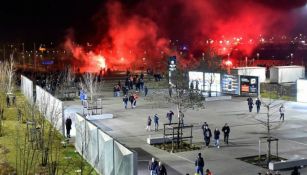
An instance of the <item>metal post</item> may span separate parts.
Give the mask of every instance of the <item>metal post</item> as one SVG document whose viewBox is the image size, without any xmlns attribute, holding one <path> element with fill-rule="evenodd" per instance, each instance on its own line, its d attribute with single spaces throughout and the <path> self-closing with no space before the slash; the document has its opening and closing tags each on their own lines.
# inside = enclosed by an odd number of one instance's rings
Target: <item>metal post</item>
<svg viewBox="0 0 307 175">
<path fill-rule="evenodd" d="M 276 154 L 278 160 L 278 138 L 276 141 Z"/>
<path fill-rule="evenodd" d="M 163 135 L 163 144 L 165 144 L 165 124 L 162 126 L 164 126 Z"/>
<path fill-rule="evenodd" d="M 190 146 L 192 146 L 192 131 L 193 127 L 191 125 L 191 133 L 190 137 L 191 135 L 190 142 Z"/>
<path fill-rule="evenodd" d="M 259 146 L 258 150 L 259 152 L 258 153 L 258 157 L 260 163 L 261 157 L 261 138 L 259 138 Z"/>
<path fill-rule="evenodd" d="M 174 128 L 173 126 L 172 133 L 173 131 L 172 136 L 172 153 L 174 149 Z"/>
</svg>

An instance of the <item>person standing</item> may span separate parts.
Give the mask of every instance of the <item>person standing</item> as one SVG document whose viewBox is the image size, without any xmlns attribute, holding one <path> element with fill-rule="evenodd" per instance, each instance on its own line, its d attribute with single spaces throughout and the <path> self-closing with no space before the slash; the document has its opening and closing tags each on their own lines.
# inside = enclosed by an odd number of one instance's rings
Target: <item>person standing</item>
<svg viewBox="0 0 307 175">
<path fill-rule="evenodd" d="M 280 120 L 284 121 L 285 106 L 284 108 L 284 106 L 283 103 L 279 109 L 280 115 Z"/>
<path fill-rule="evenodd" d="M 204 160 L 201 156 L 201 153 L 198 153 L 198 156 L 195 162 L 195 168 L 196 166 L 195 170 L 197 174 L 204 175 L 203 170 L 205 163 L 204 165 Z"/>
<path fill-rule="evenodd" d="M 10 99 L 8 94 L 6 97 L 6 101 L 7 107 L 10 107 Z"/>
<path fill-rule="evenodd" d="M 151 131 L 151 121 L 152 121 L 150 116 L 148 116 L 147 120 L 147 124 L 146 131 Z"/>
<path fill-rule="evenodd" d="M 228 144 L 228 141 L 230 132 L 230 128 L 226 122 L 222 129 L 222 131 L 224 134 L 224 143 Z"/>
<path fill-rule="evenodd" d="M 210 142 L 210 140 L 212 136 L 211 129 L 207 126 L 205 126 L 205 128 L 203 132 L 205 143 L 205 144 L 208 149 Z"/>
<path fill-rule="evenodd" d="M 157 114 L 155 114 L 154 117 L 154 123 L 155 131 L 158 131 L 159 123 L 159 118 Z"/>
<path fill-rule="evenodd" d="M 257 114 L 258 114 L 260 110 L 261 102 L 259 98 L 257 98 L 255 102 L 255 103 L 257 107 Z"/>
<path fill-rule="evenodd" d="M 69 115 L 68 118 L 67 118 L 65 123 L 66 127 L 66 134 L 68 138 L 72 137 L 70 136 L 70 132 L 72 124 L 72 121 Z"/>
<path fill-rule="evenodd" d="M 253 105 L 253 100 L 250 96 L 247 100 L 249 109 L 249 112 L 252 112 L 252 110 L 254 103 Z"/>
<path fill-rule="evenodd" d="M 174 114 L 173 111 L 170 110 L 167 114 L 166 116 L 169 121 L 169 125 L 170 124 L 172 123 L 172 119 Z"/>
<path fill-rule="evenodd" d="M 145 97 L 146 97 L 148 93 L 148 89 L 146 85 L 145 84 L 144 91 Z"/>
<path fill-rule="evenodd" d="M 167 171 L 165 167 L 162 163 L 161 160 L 158 165 L 156 170 L 157 174 L 158 175 L 167 175 Z"/>
<path fill-rule="evenodd" d="M 172 95 L 172 87 L 170 85 L 169 90 L 169 96 L 171 99 Z"/>
<path fill-rule="evenodd" d="M 148 168 L 150 172 L 150 175 L 157 175 L 156 169 L 158 165 L 157 160 L 156 162 L 155 158 L 151 158 L 153 159 L 149 162 Z"/>
<path fill-rule="evenodd" d="M 125 109 L 127 109 L 128 102 L 128 98 L 126 94 L 123 98 L 123 101 Z"/>
<path fill-rule="evenodd" d="M 215 128 L 214 135 L 215 143 L 215 145 L 218 149 L 220 146 L 220 132 L 218 128 Z"/>
</svg>

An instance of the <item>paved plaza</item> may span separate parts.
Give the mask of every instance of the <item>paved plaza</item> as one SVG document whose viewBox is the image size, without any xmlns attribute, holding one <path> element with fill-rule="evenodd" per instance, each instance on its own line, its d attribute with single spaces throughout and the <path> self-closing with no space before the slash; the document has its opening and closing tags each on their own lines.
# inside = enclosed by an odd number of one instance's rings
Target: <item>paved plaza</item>
<svg viewBox="0 0 307 175">
<path fill-rule="evenodd" d="M 134 150 L 138 153 L 138 174 L 143 175 L 149 174 L 147 168 L 148 162 L 153 156 L 165 163 L 169 174 L 173 175 L 190 173 L 188 174 L 194 174 L 194 162 L 198 152 L 201 152 L 205 161 L 205 169 L 208 168 L 216 175 L 251 175 L 259 172 L 266 173 L 265 169 L 246 163 L 235 158 L 254 155 L 258 155 L 258 147 L 259 137 L 266 136 L 266 128 L 262 123 L 267 119 L 266 109 L 262 106 L 259 114 L 256 114 L 256 109 L 251 113 L 248 112 L 246 98 L 240 97 L 234 97 L 230 100 L 206 102 L 206 108 L 199 110 L 189 110 L 185 111 L 185 124 L 193 124 L 193 143 L 203 148 L 200 150 L 176 153 L 170 153 L 151 146 L 146 143 L 147 137 L 155 137 L 162 136 L 163 132 L 163 123 L 167 123 L 166 113 L 170 110 L 176 111 L 173 105 L 161 101 L 151 101 L 141 96 L 137 102 L 137 107 L 134 109 L 129 108 L 125 110 L 122 101 L 122 97 L 113 97 L 113 94 L 109 92 L 104 92 L 103 105 L 103 112 L 113 114 L 115 118 L 94 121 L 99 126 L 106 132 L 122 143 Z M 289 159 L 307 158 L 307 104 L 303 104 L 292 102 L 276 101 L 272 105 L 284 103 L 286 109 L 284 122 L 280 122 L 278 108 L 273 108 L 271 117 L 272 125 L 272 136 L 279 138 L 279 156 Z M 221 129 L 226 122 L 231 126 L 230 141 L 229 145 L 225 145 L 221 140 L 221 146 L 219 149 L 213 146 L 213 139 L 210 148 L 203 147 L 204 143 L 201 126 L 205 120 L 208 124 L 212 131 L 216 128 Z M 147 132 L 145 129 L 148 115 L 152 116 L 157 113 L 160 118 L 160 127 L 158 132 Z M 68 114 L 72 112 L 82 112 L 80 101 L 65 102 L 65 113 Z M 266 153 L 267 144 L 263 143 L 261 148 L 262 154 Z M 300 169 L 301 174 L 307 174 L 307 168 Z M 272 154 L 276 155 L 274 142 L 272 145 Z M 282 171 L 281 174 L 290 174 L 290 171 Z M 174 123 L 178 117 L 174 117 Z"/>
</svg>

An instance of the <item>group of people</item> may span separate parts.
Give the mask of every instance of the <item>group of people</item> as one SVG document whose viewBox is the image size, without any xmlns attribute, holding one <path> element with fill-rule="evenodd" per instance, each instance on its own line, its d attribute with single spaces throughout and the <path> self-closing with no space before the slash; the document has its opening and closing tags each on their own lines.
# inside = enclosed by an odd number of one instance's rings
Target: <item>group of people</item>
<svg viewBox="0 0 307 175">
<path fill-rule="evenodd" d="M 248 97 L 247 100 L 249 111 L 249 112 L 253 112 L 252 111 L 254 104 L 253 99 L 250 97 Z M 257 115 L 260 111 L 261 101 L 258 97 L 255 102 L 255 104 L 257 108 Z"/>
<path fill-rule="evenodd" d="M 154 125 L 154 131 L 158 131 L 159 129 L 159 116 L 156 114 L 155 114 L 152 120 L 151 116 L 148 116 L 147 119 L 146 131 L 151 131 L 151 127 L 152 121 L 153 119 Z M 166 117 L 168 121 L 168 125 L 171 125 L 172 123 L 173 118 L 174 114 L 174 113 L 171 109 L 170 111 L 166 113 Z M 178 121 L 179 119 L 179 124 L 182 126 L 184 126 L 184 113 L 181 111 L 179 111 L 179 116 Z"/>
<path fill-rule="evenodd" d="M 203 133 L 205 144 L 205 145 L 207 148 L 209 147 L 212 135 L 212 134 L 211 130 L 206 122 L 204 122 L 204 124 L 202 126 Z M 227 141 L 229 140 L 230 128 L 226 122 L 225 124 L 222 128 L 222 131 L 224 135 L 224 143 L 226 144 L 230 143 Z M 214 146 L 218 148 L 220 148 L 220 133 L 221 133 L 219 129 L 217 128 L 216 127 L 213 133 L 214 139 L 215 141 Z"/>
<path fill-rule="evenodd" d="M 137 99 L 139 98 L 137 94 L 135 93 L 131 93 L 129 96 L 129 97 L 126 95 L 124 95 L 123 100 L 124 108 L 127 109 L 128 107 L 128 102 L 130 102 L 131 106 L 131 108 L 135 108 L 136 106 Z"/>
<path fill-rule="evenodd" d="M 159 129 L 159 118 L 157 114 L 156 113 L 153 117 L 154 123 L 154 131 L 158 131 Z M 151 125 L 152 121 L 151 116 L 148 116 L 147 121 L 146 131 L 151 131 Z"/>
<path fill-rule="evenodd" d="M 280 120 L 284 121 L 285 112 L 285 108 L 283 104 L 279 107 L 280 119 Z M 253 112 L 252 111 L 254 104 L 253 99 L 250 97 L 248 97 L 247 99 L 248 109 L 249 107 L 249 112 Z M 256 98 L 255 104 L 257 108 L 257 114 L 259 114 L 261 103 L 261 102 L 260 98 Z"/>
<path fill-rule="evenodd" d="M 148 169 L 150 173 L 150 175 L 167 175 L 167 171 L 165 167 L 160 160 L 159 163 L 156 159 L 155 161 L 155 158 L 151 158 L 153 159 L 149 162 Z"/>
</svg>

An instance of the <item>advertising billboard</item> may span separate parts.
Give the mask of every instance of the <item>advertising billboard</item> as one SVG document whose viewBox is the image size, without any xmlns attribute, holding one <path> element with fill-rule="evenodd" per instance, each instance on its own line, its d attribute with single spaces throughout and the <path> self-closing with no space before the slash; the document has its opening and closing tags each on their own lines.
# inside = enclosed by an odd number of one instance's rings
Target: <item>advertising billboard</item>
<svg viewBox="0 0 307 175">
<path fill-rule="evenodd" d="M 238 76 L 234 75 L 224 74 L 222 77 L 222 92 L 226 94 L 240 95 L 239 94 L 239 85 Z"/>
<path fill-rule="evenodd" d="M 252 96 L 258 96 L 259 90 L 259 78 L 255 76 L 240 76 L 240 93 L 241 95 Z"/>
<path fill-rule="evenodd" d="M 221 92 L 221 74 L 219 73 L 204 73 L 204 81 L 205 83 L 204 90 L 207 91 L 217 92 Z M 210 86 L 211 84 L 211 88 L 210 90 Z"/>
<path fill-rule="evenodd" d="M 191 71 L 189 73 L 189 88 L 192 89 L 201 90 L 205 90 L 203 89 L 204 85 L 203 78 L 204 78 L 203 76 L 203 72 L 199 72 Z"/>
</svg>

